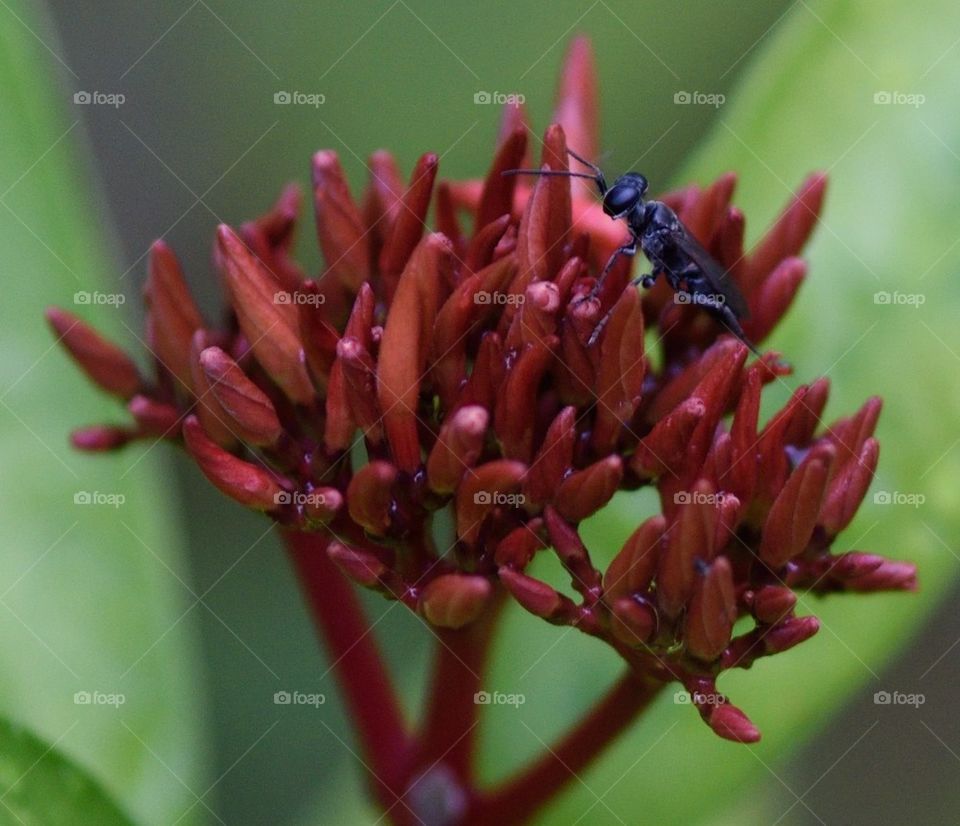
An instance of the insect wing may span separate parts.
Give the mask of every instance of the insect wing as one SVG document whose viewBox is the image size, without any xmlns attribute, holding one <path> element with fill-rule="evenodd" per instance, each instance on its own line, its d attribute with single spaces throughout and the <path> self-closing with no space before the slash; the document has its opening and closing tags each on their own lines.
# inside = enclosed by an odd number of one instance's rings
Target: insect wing
<svg viewBox="0 0 960 826">
<path fill-rule="evenodd" d="M 729 272 L 722 267 L 700 244 L 685 227 L 681 226 L 681 231 L 674 240 L 678 247 L 697 265 L 712 288 L 722 295 L 725 302 L 739 319 L 745 319 L 749 317 L 749 312 L 747 304 Z"/>
</svg>

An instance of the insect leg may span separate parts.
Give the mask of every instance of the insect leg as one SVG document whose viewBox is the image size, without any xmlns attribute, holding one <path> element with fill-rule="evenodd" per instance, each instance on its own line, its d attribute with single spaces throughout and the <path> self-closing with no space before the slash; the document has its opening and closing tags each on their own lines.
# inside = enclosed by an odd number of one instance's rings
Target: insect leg
<svg viewBox="0 0 960 826">
<path fill-rule="evenodd" d="M 601 290 L 605 279 L 607 275 L 621 255 L 626 255 L 631 257 L 636 254 L 638 246 L 636 239 L 634 239 L 618 248 L 614 251 L 594 285 L 592 289 L 586 295 L 582 296 L 574 302 L 575 305 L 596 297 Z"/>
<path fill-rule="evenodd" d="M 651 272 L 651 273 L 638 276 L 631 281 L 631 285 L 635 285 L 640 284 L 645 289 L 650 289 L 655 283 L 657 279 L 663 270 L 658 267 L 654 267 Z"/>
</svg>

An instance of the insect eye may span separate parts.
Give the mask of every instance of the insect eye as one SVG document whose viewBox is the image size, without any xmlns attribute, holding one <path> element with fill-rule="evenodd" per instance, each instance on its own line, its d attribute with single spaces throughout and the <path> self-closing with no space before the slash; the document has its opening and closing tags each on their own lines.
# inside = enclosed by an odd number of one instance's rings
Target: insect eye
<svg viewBox="0 0 960 826">
<path fill-rule="evenodd" d="M 635 205 L 640 198 L 640 194 L 638 190 L 632 186 L 626 185 L 617 185 L 610 189 L 604 199 L 604 211 L 609 215 L 619 215 L 627 211 Z"/>
</svg>

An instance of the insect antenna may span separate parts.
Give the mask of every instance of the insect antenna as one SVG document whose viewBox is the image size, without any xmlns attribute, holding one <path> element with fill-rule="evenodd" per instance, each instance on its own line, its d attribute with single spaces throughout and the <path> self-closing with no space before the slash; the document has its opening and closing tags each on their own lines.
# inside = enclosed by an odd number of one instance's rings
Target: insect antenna
<svg viewBox="0 0 960 826">
<path fill-rule="evenodd" d="M 515 169 L 510 169 L 502 172 L 504 176 L 513 175 L 519 175 L 524 174 L 542 176 L 555 176 L 584 178 L 596 181 L 598 176 L 594 175 L 560 170 Z"/>
</svg>

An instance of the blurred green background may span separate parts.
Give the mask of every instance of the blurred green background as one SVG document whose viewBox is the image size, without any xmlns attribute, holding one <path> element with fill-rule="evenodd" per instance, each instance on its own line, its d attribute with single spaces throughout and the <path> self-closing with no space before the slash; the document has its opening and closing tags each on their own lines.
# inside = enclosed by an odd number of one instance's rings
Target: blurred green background
<svg viewBox="0 0 960 826">
<path fill-rule="evenodd" d="M 357 192 L 366 179 L 364 160 L 378 147 L 394 150 L 404 172 L 427 149 L 442 153 L 441 175 L 464 178 L 485 172 L 500 112 L 473 102 L 476 91 L 520 92 L 539 131 L 548 123 L 558 65 L 572 35 L 592 36 L 600 74 L 603 164 L 611 171 L 640 167 L 656 189 L 737 170 L 750 239 L 758 237 L 808 170 L 830 170 L 827 210 L 809 252 L 812 275 L 773 345 L 787 352 L 801 382 L 826 373 L 833 382 L 830 418 L 849 412 L 872 392 L 885 396 L 880 470 L 873 490 L 923 495 L 920 507 L 866 503 L 840 543 L 919 562 L 922 591 L 915 596 L 806 598 L 800 607 L 825 619 L 821 633 L 804 647 L 721 683 L 764 731 L 764 742 L 750 749 L 722 742 L 668 696 L 545 814 L 542 823 L 942 823 L 957 808 L 960 725 L 952 712 L 960 622 L 951 607 L 958 567 L 956 499 L 960 462 L 957 305 L 960 255 L 960 11 L 937 0 L 920 15 L 891 2 L 655 3 L 447 4 L 429 0 L 350 4 L 183 2 L 77 4 L 0 2 L 0 206 L 5 295 L 0 307 L 4 357 L 0 369 L 0 717 L 37 735 L 0 733 L 0 823 L 125 822 L 110 799 L 135 823 L 321 824 L 374 822 L 339 699 L 270 525 L 226 501 L 169 447 L 135 448 L 109 459 L 78 456 L 65 445 L 69 427 L 122 414 L 87 388 L 41 324 L 42 307 L 54 302 L 75 310 L 137 351 L 146 250 L 161 235 L 178 251 L 207 313 L 215 318 L 219 297 L 209 261 L 212 232 L 219 221 L 236 224 L 265 209 L 288 179 L 308 183 L 309 157 L 317 148 L 336 148 Z M 613 679 L 619 665 L 606 649 L 517 613 L 508 615 L 489 686 L 528 697 L 523 708 L 490 708 L 483 734 L 483 776 L 496 777 L 538 752 Z M 429 656 L 418 622 L 397 606 L 369 599 L 380 635 L 414 712 Z M 652 506 L 644 496 L 624 498 L 590 529 L 601 560 Z M 320 709 L 274 705 L 276 690 L 322 691 L 329 700 Z M 877 690 L 924 693 L 921 708 L 876 706 Z M 274 105 L 278 90 L 324 94 L 320 107 Z M 122 507 L 73 505 L 82 490 L 124 494 Z M 73 306 L 77 291 L 124 295 L 125 305 Z M 300 246 L 302 261 L 319 267 L 308 209 Z M 720 107 L 674 103 L 682 91 L 726 96 Z M 120 106 L 74 104 L 82 91 L 124 95 Z M 78 691 L 124 696 L 123 705 L 76 701 Z M 877 304 L 876 292 L 897 293 L 924 302 Z M 768 404 L 784 401 L 787 390 L 774 387 Z M 55 753 L 71 763 L 44 771 Z"/>
</svg>

